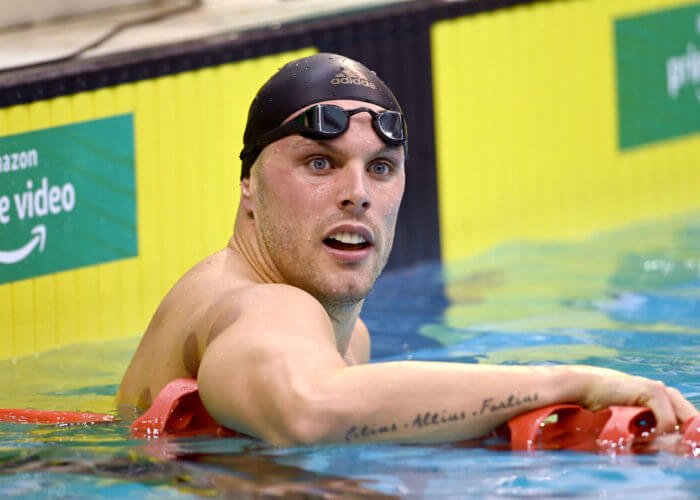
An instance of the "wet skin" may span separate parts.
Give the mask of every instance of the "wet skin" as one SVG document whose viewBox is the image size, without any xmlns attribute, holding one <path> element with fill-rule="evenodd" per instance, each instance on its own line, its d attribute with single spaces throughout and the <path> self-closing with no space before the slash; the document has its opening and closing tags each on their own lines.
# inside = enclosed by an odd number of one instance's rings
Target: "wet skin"
<svg viewBox="0 0 700 500">
<path fill-rule="evenodd" d="M 660 431 L 666 432 L 699 412 L 676 390 L 650 380 L 607 369 L 585 366 L 505 366 L 409 361 L 369 364 L 370 337 L 359 316 L 363 302 L 389 257 L 405 179 L 403 148 L 386 146 L 375 133 L 367 112 L 352 116 L 348 132 L 333 140 L 317 141 L 290 135 L 266 147 L 254 164 L 249 178 L 242 180 L 240 202 L 233 235 L 227 247 L 203 260 L 178 281 L 159 306 L 123 379 L 117 398 L 120 405 L 144 409 L 165 384 L 177 377 L 196 377 L 204 406 L 220 424 L 278 445 L 384 441 L 436 442 L 464 440 L 482 436 L 518 414 L 551 404 L 577 402 L 594 411 L 612 405 L 646 405 L 654 411 Z M 372 105 L 354 101 L 327 101 L 349 109 Z M 483 411 L 484 401 L 494 402 L 495 411 Z"/>
</svg>

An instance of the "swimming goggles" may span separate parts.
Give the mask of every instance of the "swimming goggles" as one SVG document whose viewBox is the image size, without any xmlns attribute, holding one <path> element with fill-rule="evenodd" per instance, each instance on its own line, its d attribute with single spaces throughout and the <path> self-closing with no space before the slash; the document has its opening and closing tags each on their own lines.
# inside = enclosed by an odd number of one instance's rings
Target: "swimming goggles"
<svg viewBox="0 0 700 500">
<path fill-rule="evenodd" d="M 278 127 L 263 134 L 256 140 L 255 147 L 259 151 L 269 144 L 289 135 L 298 134 L 308 138 L 326 140 L 338 137 L 347 131 L 351 116 L 365 111 L 371 115 L 373 127 L 377 134 L 386 144 L 393 146 L 406 145 L 406 129 L 403 117 L 399 112 L 391 110 L 375 111 L 365 107 L 347 110 L 333 104 L 317 104 L 307 109 L 294 118 Z"/>
</svg>

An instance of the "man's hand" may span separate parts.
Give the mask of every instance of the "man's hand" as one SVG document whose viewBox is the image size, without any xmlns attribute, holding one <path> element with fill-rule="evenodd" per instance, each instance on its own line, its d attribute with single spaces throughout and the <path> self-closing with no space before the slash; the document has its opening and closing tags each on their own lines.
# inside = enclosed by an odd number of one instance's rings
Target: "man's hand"
<svg viewBox="0 0 700 500">
<path fill-rule="evenodd" d="M 662 382 L 636 376 L 628 375 L 618 371 L 602 368 L 582 366 L 575 366 L 570 369 L 581 374 L 589 381 L 582 384 L 580 395 L 577 402 L 594 411 L 613 405 L 646 406 L 651 409 L 657 419 L 657 431 L 662 433 L 673 431 L 678 423 L 681 423 L 698 414 L 698 410 L 675 388 L 666 387 Z"/>
</svg>

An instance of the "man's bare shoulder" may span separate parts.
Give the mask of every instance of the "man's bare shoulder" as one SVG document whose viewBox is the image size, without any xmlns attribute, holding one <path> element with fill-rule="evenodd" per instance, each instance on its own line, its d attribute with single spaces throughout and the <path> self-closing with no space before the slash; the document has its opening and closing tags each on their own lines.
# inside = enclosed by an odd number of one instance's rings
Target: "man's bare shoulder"
<svg viewBox="0 0 700 500">
<path fill-rule="evenodd" d="M 221 302 L 228 303 L 234 301 L 244 307 L 242 312 L 249 313 L 261 308 L 270 308 L 279 313 L 293 313 L 301 308 L 318 312 L 325 311 L 320 303 L 308 293 L 297 287 L 279 283 L 263 283 L 249 275 L 249 267 L 241 264 L 240 259 L 227 248 L 208 257 L 193 267 L 178 281 L 170 292 L 163 300 L 166 310 L 172 307 L 182 309 L 183 304 L 192 303 L 204 306 L 204 319 L 208 319 L 213 315 L 218 317 L 221 308 L 226 306 Z"/>
<path fill-rule="evenodd" d="M 322 305 L 308 293 L 300 289 L 286 284 L 264 283 L 257 282 L 245 274 L 229 249 L 225 249 L 204 259 L 183 275 L 164 298 L 154 315 L 142 343 L 150 344 L 149 337 L 156 339 L 160 349 L 172 345 L 178 346 L 186 342 L 190 336 L 195 336 L 201 351 L 234 323 L 240 321 L 248 325 L 252 322 L 258 325 L 255 329 L 270 327 L 275 323 L 290 325 L 312 321 L 330 324 L 330 320 Z"/>
<path fill-rule="evenodd" d="M 320 335 L 335 343 L 331 320 L 322 305 L 310 294 L 299 288 L 284 284 L 250 284 L 236 288 L 227 299 L 227 303 L 235 304 L 235 314 L 220 314 L 225 308 L 218 308 L 215 321 L 209 334 L 210 341 L 224 331 L 236 336 L 257 336 L 259 332 L 272 332 L 283 342 L 285 337 Z M 235 327 L 231 328 L 235 322 Z"/>
<path fill-rule="evenodd" d="M 210 340 L 207 336 L 212 328 L 217 326 L 216 320 L 230 323 L 236 317 L 238 310 L 235 299 L 236 292 L 249 286 L 251 282 L 243 273 L 237 272 L 236 256 L 227 248 L 205 258 L 183 275 L 161 301 L 150 322 L 123 378 L 118 397 L 120 404 L 135 405 L 141 407 L 149 406 L 153 396 L 171 379 L 183 377 L 196 377 L 203 350 Z"/>
<path fill-rule="evenodd" d="M 160 303 L 147 330 L 146 335 L 166 329 L 170 337 L 179 330 L 196 331 L 200 330 L 199 324 L 206 319 L 212 304 L 217 302 L 220 297 L 229 296 L 237 289 L 248 285 L 248 281 L 236 273 L 230 263 L 229 251 L 226 249 L 215 253 L 202 260 L 183 275 L 173 286 Z"/>
<path fill-rule="evenodd" d="M 225 249 L 206 258 L 183 275 L 164 298 L 155 313 L 124 376 L 119 398 L 120 403 L 148 407 L 152 397 L 171 379 L 183 377 L 196 377 L 204 353 L 215 340 L 222 346 L 242 348 L 246 343 L 254 342 L 261 332 L 275 332 L 282 344 L 295 336 L 315 336 L 323 342 L 335 342 L 331 321 L 322 305 L 308 293 L 298 288 L 283 284 L 262 284 L 247 277 L 230 249 Z M 226 339 L 222 344 L 219 338 L 224 332 Z"/>
</svg>

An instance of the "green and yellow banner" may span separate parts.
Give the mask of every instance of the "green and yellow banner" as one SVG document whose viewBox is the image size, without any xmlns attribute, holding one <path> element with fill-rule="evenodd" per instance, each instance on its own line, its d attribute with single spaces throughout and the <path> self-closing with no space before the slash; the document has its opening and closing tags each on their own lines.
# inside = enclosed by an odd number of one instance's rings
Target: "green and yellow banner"
<svg viewBox="0 0 700 500">
<path fill-rule="evenodd" d="M 619 117 L 619 147 L 624 149 L 700 132 L 700 5 L 691 5 L 685 7 L 660 10 L 649 13 L 621 18 L 615 21 L 615 30 Z"/>
<path fill-rule="evenodd" d="M 696 64 L 700 3 L 696 0 L 574 0 L 537 3 L 435 23 L 432 29 L 432 42 L 438 185 L 443 259 L 449 262 L 479 253 L 511 240 L 572 241 L 585 239 L 599 231 L 700 209 L 700 104 L 697 91 L 700 66 Z"/>
<path fill-rule="evenodd" d="M 138 252 L 134 161 L 133 114 L 106 118 L 1 137 L 0 142 L 0 262 L 0 284 L 57 272 L 136 256 Z"/>
</svg>

